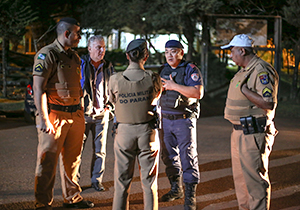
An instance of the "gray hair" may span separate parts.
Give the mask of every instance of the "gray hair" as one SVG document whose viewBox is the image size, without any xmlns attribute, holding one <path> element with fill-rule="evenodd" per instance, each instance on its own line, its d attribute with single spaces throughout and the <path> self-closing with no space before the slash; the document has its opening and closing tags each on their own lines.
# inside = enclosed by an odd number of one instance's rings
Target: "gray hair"
<svg viewBox="0 0 300 210">
<path fill-rule="evenodd" d="M 99 35 L 93 35 L 95 36 L 91 36 L 88 40 L 88 47 L 90 47 L 93 42 L 97 40 L 100 41 L 104 41 L 104 40 L 103 36 Z"/>
</svg>

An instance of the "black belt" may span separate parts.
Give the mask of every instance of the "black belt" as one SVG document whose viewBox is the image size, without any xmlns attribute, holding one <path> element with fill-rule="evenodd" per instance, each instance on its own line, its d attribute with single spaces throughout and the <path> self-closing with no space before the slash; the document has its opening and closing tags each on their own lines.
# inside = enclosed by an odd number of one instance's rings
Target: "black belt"
<svg viewBox="0 0 300 210">
<path fill-rule="evenodd" d="M 61 111 L 66 112 L 76 112 L 76 111 L 81 109 L 81 105 L 79 104 L 77 105 L 65 106 L 53 104 L 49 104 L 49 108 L 53 110 Z"/>
<path fill-rule="evenodd" d="M 239 125 L 233 124 L 233 128 L 236 130 L 243 130 L 243 126 L 241 125 Z"/>
<path fill-rule="evenodd" d="M 162 112 L 162 117 L 170 120 L 185 119 L 191 116 L 189 115 L 191 114 L 173 114 L 175 115 L 169 114 L 163 114 Z"/>
</svg>

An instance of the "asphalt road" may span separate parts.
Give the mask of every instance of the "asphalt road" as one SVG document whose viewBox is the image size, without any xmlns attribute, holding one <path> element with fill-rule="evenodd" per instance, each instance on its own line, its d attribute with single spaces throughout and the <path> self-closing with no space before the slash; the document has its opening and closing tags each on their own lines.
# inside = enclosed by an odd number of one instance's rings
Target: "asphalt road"
<svg viewBox="0 0 300 210">
<path fill-rule="evenodd" d="M 0 209 L 18 210 L 25 209 L 33 209 L 34 201 L 34 174 L 36 157 L 37 137 L 36 129 L 34 125 L 30 125 L 25 123 L 22 118 L 9 118 L 11 119 L 0 118 Z M 220 116 L 203 118 L 198 121 L 198 143 L 199 161 L 201 173 L 201 182 L 197 188 L 197 209 L 214 210 L 222 209 L 231 210 L 237 210 L 237 204 L 232 177 L 230 157 L 230 140 L 231 125 Z M 276 137 L 270 163 L 270 177 L 272 184 L 272 192 L 271 209 L 275 210 L 279 209 L 292 210 L 300 209 L 300 118 L 277 118 L 275 122 L 279 132 L 278 136 Z M 92 142 L 89 138 L 82 159 L 83 163 L 80 183 L 83 189 L 82 195 L 87 199 L 95 202 L 95 209 L 100 209 L 102 210 L 111 209 L 114 189 L 113 186 L 113 167 L 114 163 L 113 150 L 113 140 L 109 134 L 107 149 L 106 171 L 104 177 L 104 186 L 108 189 L 104 192 L 97 192 L 90 187 L 89 171 L 91 159 Z M 143 196 L 139 176 L 138 167 L 136 164 L 134 179 L 131 187 L 130 202 L 130 209 L 143 209 Z M 159 168 L 159 198 L 169 190 L 169 184 L 164 172 L 164 166 L 162 161 Z M 57 173 L 54 194 L 53 210 L 63 209 L 60 183 L 60 179 Z M 159 209 L 166 210 L 176 210 L 183 209 L 184 200 L 180 199 L 175 201 L 166 203 L 159 202 Z"/>
</svg>

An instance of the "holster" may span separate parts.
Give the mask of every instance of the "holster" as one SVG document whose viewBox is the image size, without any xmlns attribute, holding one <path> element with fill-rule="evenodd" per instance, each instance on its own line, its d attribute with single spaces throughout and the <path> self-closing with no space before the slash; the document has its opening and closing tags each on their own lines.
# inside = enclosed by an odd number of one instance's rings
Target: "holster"
<svg viewBox="0 0 300 210">
<path fill-rule="evenodd" d="M 250 115 L 250 116 L 245 117 L 241 117 L 240 120 L 242 126 L 243 132 L 245 135 L 257 133 L 264 133 L 265 131 L 266 121 L 266 117 L 263 117 L 257 118 Z"/>
<path fill-rule="evenodd" d="M 160 124 L 160 121 L 157 113 L 155 111 L 155 116 L 150 122 L 149 120 L 149 124 L 152 129 L 156 129 L 159 128 Z"/>
<path fill-rule="evenodd" d="M 114 137 L 116 135 L 118 126 L 119 124 L 119 122 L 115 122 L 113 125 L 112 130 L 112 137 Z"/>
</svg>

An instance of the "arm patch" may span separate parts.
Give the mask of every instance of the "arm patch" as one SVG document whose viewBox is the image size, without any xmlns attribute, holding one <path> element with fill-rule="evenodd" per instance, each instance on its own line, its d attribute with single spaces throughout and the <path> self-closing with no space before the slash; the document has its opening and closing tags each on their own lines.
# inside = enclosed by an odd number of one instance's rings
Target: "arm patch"
<svg viewBox="0 0 300 210">
<path fill-rule="evenodd" d="M 261 84 L 265 85 L 269 83 L 269 77 L 267 72 L 262 72 L 258 74 L 258 76 L 260 80 Z"/>
<path fill-rule="evenodd" d="M 44 67 L 43 68 L 42 63 L 41 65 L 40 63 L 36 65 L 34 71 L 38 72 L 42 72 Z"/>
<path fill-rule="evenodd" d="M 39 54 L 37 59 L 44 60 L 45 60 L 46 56 L 46 54 L 42 53 Z"/>
<path fill-rule="evenodd" d="M 266 87 L 266 88 L 263 89 L 262 94 L 263 92 L 263 97 L 272 97 L 272 90 L 270 90 L 270 89 Z"/>
</svg>

